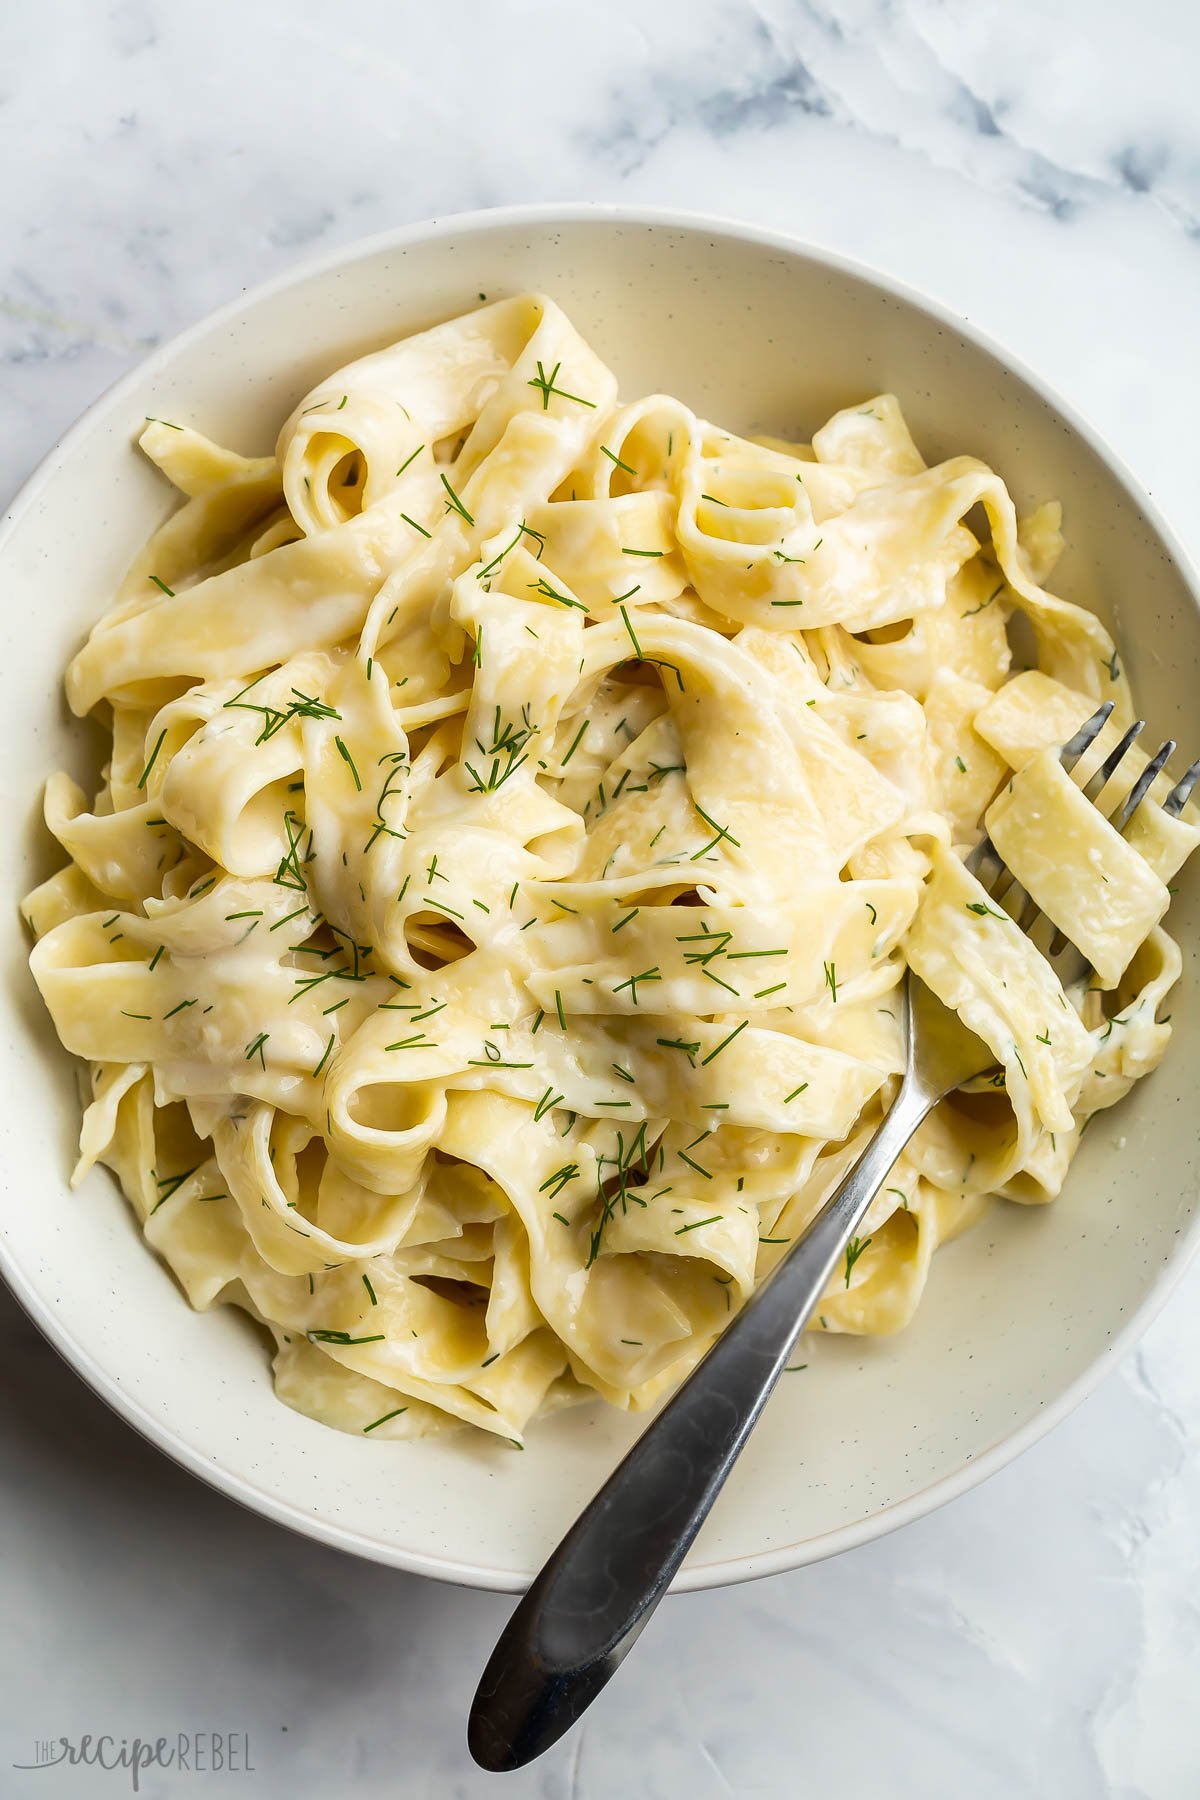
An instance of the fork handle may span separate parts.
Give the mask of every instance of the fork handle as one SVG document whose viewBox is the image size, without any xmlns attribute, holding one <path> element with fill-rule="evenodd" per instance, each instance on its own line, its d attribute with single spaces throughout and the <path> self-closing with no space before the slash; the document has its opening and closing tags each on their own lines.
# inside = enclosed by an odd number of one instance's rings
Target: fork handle
<svg viewBox="0 0 1200 1800">
<path fill-rule="evenodd" d="M 704 1521 L 846 1249 L 893 1164 L 933 1102 L 907 1078 L 881 1129 L 803 1234 L 632 1448 L 559 1544 L 511 1616 L 479 1682 L 468 1724 L 468 1744 L 475 1761 L 490 1770 L 510 1770 L 530 1762 L 569 1729 L 615 1672 L 658 1604 Z"/>
</svg>

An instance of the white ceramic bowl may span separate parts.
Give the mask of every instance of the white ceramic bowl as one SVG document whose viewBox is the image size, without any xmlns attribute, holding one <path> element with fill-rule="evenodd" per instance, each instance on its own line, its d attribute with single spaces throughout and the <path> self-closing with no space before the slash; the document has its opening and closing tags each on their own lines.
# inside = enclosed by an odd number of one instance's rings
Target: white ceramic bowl
<svg viewBox="0 0 1200 1800">
<path fill-rule="evenodd" d="M 405 1445 L 365 1442 L 318 1426 L 274 1400 L 266 1353 L 244 1318 L 230 1309 L 195 1315 L 145 1245 L 116 1186 L 100 1171 L 73 1195 L 66 1184 L 78 1122 L 76 1083 L 29 978 L 16 901 L 55 861 L 38 816 L 38 786 L 53 768 L 94 769 L 95 734 L 65 714 L 59 675 L 133 554 L 169 506 L 164 485 L 132 446 L 145 414 L 184 419 L 246 451 L 265 451 L 299 394 L 345 360 L 488 298 L 530 287 L 549 291 L 617 372 L 626 395 L 665 389 L 733 429 L 804 436 L 838 406 L 892 388 L 928 457 L 970 450 L 997 466 L 1020 503 L 1061 498 L 1069 547 L 1057 585 L 1116 625 L 1151 733 L 1193 739 L 1200 630 L 1195 580 L 1169 530 L 1094 433 L 1038 382 L 963 322 L 877 274 L 763 231 L 704 218 L 602 207 L 559 205 L 452 218 L 378 238 L 254 291 L 160 350 L 95 404 L 27 484 L 0 538 L 5 684 L 0 771 L 16 852 L 5 856 L 4 955 L 9 995 L 2 1045 L 0 1267 L 32 1318 L 93 1388 L 140 1431 L 201 1478 L 279 1522 L 383 1563 L 483 1587 L 520 1589 L 642 1424 L 594 1405 L 534 1427 L 525 1455 L 466 1436 Z M 1198 1241 L 1196 1091 L 1200 1019 L 1188 971 L 1167 1063 L 1089 1134 L 1062 1198 L 1044 1211 L 1007 1207 L 938 1256 L 916 1322 L 892 1341 L 822 1340 L 806 1348 L 807 1371 L 786 1378 L 675 1585 L 697 1589 L 790 1568 L 866 1541 L 966 1490 L 1060 1420 L 1147 1325 Z M 1184 943 L 1196 944 L 1200 882 L 1192 877 L 1172 913 Z"/>
</svg>

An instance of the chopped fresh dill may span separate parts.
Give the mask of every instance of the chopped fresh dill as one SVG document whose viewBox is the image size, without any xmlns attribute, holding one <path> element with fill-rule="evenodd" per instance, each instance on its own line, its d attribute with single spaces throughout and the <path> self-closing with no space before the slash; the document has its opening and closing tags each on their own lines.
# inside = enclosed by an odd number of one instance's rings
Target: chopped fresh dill
<svg viewBox="0 0 1200 1800">
<path fill-rule="evenodd" d="M 446 504 L 446 512 L 453 511 L 459 514 L 470 527 L 476 523 L 474 517 L 468 510 L 452 486 L 443 471 L 439 477 L 448 497 Z"/>
<path fill-rule="evenodd" d="M 368 1434 L 392 1419 L 408 1411 L 407 1405 L 392 1410 L 363 1427 L 363 1435 Z"/>
<path fill-rule="evenodd" d="M 631 476 L 636 478 L 636 470 L 624 461 L 615 453 L 605 445 L 600 445 L 601 451 L 611 462 Z"/>
<path fill-rule="evenodd" d="M 862 1239 L 853 1236 L 846 1248 L 845 1265 L 845 1288 L 849 1287 L 851 1274 L 856 1263 L 863 1253 L 873 1240 L 869 1237 Z"/>
<path fill-rule="evenodd" d="M 562 366 L 561 361 L 556 363 L 549 376 L 546 375 L 542 361 L 536 361 L 537 376 L 528 381 L 527 385 L 539 390 L 541 394 L 543 411 L 548 411 L 551 395 L 556 396 L 594 410 L 596 403 L 556 386 L 556 379 Z"/>
<path fill-rule="evenodd" d="M 638 985 L 662 981 L 662 976 L 656 965 L 650 969 L 629 977 L 613 986 L 614 995 L 626 988 L 630 988 L 632 1005 L 638 1005 L 637 989 Z"/>
<path fill-rule="evenodd" d="M 588 721 L 584 720 L 563 759 L 561 765 L 564 769 L 586 733 Z"/>
<path fill-rule="evenodd" d="M 1002 593 L 1006 584 L 1003 579 L 987 598 L 975 606 L 968 609 L 959 615 L 964 618 L 973 616 L 987 609 L 998 597 Z"/>
<path fill-rule="evenodd" d="M 713 819 L 698 803 L 693 802 L 696 811 L 717 835 L 712 840 L 691 856 L 690 860 L 695 861 L 720 844 L 723 840 L 736 847 L 741 848 L 740 840 L 734 836 L 728 827 L 721 825 Z"/>
<path fill-rule="evenodd" d="M 345 1331 L 316 1329 L 309 1329 L 305 1335 L 314 1343 L 327 1343 L 342 1346 L 358 1345 L 385 1340 L 385 1334 L 381 1333 L 355 1337 Z"/>
<path fill-rule="evenodd" d="M 138 790 L 144 790 L 166 736 L 165 726 L 160 732 L 149 758 L 137 783 Z"/>
<path fill-rule="evenodd" d="M 711 1052 L 701 1060 L 701 1066 L 707 1066 L 748 1026 L 749 1020 L 744 1020 L 717 1044 Z"/>
<path fill-rule="evenodd" d="M 572 1162 L 557 1170 L 542 1183 L 539 1189 L 539 1193 L 548 1193 L 551 1199 L 556 1198 L 561 1191 L 569 1182 L 577 1177 L 580 1171 L 577 1163 Z"/>
<path fill-rule="evenodd" d="M 544 578 L 544 577 L 540 577 L 526 585 L 528 589 L 569 608 L 578 609 L 586 614 L 590 611 L 583 602 L 559 592 Z"/>
<path fill-rule="evenodd" d="M 164 1178 L 156 1178 L 156 1184 L 161 1191 L 160 1195 L 151 1211 L 151 1217 L 165 1201 L 171 1198 L 186 1181 L 195 1173 L 201 1165 L 196 1165 L 175 1176 Z"/>
</svg>

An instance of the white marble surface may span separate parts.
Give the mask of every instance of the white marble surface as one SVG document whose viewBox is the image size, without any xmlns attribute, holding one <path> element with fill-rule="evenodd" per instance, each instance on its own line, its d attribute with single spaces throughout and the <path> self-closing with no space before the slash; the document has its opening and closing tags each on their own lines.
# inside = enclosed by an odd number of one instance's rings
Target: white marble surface
<svg viewBox="0 0 1200 1800">
<path fill-rule="evenodd" d="M 674 204 L 749 217 L 839 247 L 929 290 L 1006 341 L 1093 416 L 1199 552 L 1200 116 L 1194 99 L 1200 13 L 1176 0 L 688 0 L 357 0 L 353 7 L 303 1 L 49 0 L 0 9 L 0 159 L 8 173 L 0 282 L 0 488 L 10 492 L 87 401 L 154 343 L 297 257 L 421 216 L 524 199 L 595 198 Z M 188 1480 L 107 1414 L 0 1296 L 0 1795 L 128 1793 L 128 1777 L 90 1770 L 15 1773 L 39 1735 L 248 1730 L 254 1775 L 143 1777 L 143 1793 L 454 1798 L 496 1792 L 555 1800 L 840 1794 L 852 1800 L 1190 1799 L 1200 1792 L 1200 1460 L 1200 1270 L 1194 1271 L 1132 1359 L 1054 1436 L 952 1508 L 847 1558 L 755 1586 L 673 1600 L 581 1730 L 533 1769 L 500 1782 L 471 1768 L 461 1734 L 474 1679 L 510 1603 L 391 1574 L 282 1533 Z"/>
</svg>

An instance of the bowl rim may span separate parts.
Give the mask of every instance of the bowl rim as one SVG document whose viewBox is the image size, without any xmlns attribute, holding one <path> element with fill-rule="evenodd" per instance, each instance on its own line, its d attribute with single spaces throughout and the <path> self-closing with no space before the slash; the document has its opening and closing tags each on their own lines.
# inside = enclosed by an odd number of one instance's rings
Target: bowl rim
<svg viewBox="0 0 1200 1800">
<path fill-rule="evenodd" d="M 850 276 L 921 311 L 1014 374 L 1077 434 L 1141 511 L 1200 608 L 1200 571 L 1157 505 L 1104 435 L 1017 353 L 925 290 L 825 244 L 734 217 L 690 209 L 581 200 L 511 204 L 451 213 L 380 231 L 294 263 L 199 317 L 105 387 L 48 450 L 0 516 L 0 553 L 98 415 L 147 377 L 168 367 L 181 350 L 264 299 L 306 281 L 386 251 L 453 236 L 469 237 L 496 228 L 541 228 L 592 222 L 708 234 L 770 250 Z M 798 1543 L 682 1567 L 669 1591 L 687 1592 L 732 1585 L 801 1567 L 861 1546 L 928 1515 L 1000 1471 L 1073 1412 L 1132 1349 L 1162 1310 L 1200 1249 L 1199 1210 L 1151 1281 L 1142 1300 L 1089 1366 L 1024 1424 L 965 1461 L 961 1468 L 860 1520 Z M 230 1472 L 155 1417 L 117 1384 L 34 1289 L 0 1236 L 0 1277 L 43 1337 L 107 1406 L 157 1449 L 215 1491 L 278 1524 L 345 1552 L 406 1572 L 487 1591 L 521 1593 L 536 1571 L 514 1571 L 397 1549 L 268 1494 L 252 1481 Z"/>
</svg>

